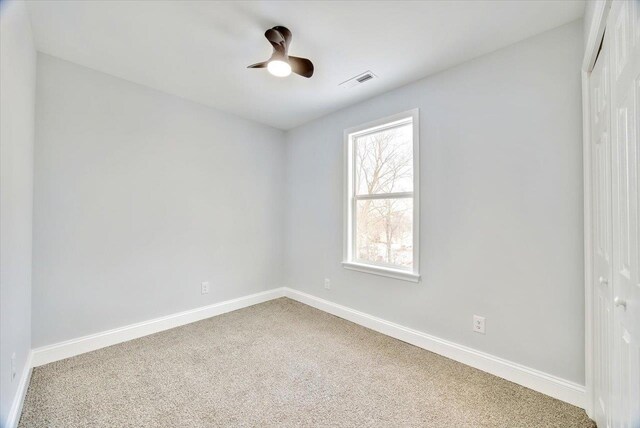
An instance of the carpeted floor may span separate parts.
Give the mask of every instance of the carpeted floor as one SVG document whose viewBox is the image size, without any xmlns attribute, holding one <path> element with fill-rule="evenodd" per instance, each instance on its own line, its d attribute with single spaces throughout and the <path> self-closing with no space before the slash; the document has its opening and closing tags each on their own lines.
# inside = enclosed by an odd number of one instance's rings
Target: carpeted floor
<svg viewBox="0 0 640 428">
<path fill-rule="evenodd" d="M 330 427 L 595 427 L 582 410 L 541 394 L 285 298 L 281 298 L 241 310 L 43 366 L 34 369 L 19 427 Z"/>
</svg>

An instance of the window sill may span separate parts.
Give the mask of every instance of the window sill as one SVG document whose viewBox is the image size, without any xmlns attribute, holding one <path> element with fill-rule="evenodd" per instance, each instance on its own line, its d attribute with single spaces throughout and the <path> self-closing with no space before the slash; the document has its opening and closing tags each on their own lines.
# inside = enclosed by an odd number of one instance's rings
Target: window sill
<svg viewBox="0 0 640 428">
<path fill-rule="evenodd" d="M 366 273 L 373 274 L 416 283 L 420 281 L 420 275 L 415 273 L 396 269 L 374 266 L 351 262 L 342 262 L 343 267 L 346 269 L 358 271 Z"/>
</svg>

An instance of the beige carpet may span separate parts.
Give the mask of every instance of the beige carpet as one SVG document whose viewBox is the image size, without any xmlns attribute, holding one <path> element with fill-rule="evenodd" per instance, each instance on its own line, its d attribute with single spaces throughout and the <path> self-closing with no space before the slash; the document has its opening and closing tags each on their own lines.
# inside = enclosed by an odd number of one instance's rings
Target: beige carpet
<svg viewBox="0 0 640 428">
<path fill-rule="evenodd" d="M 330 427 L 594 427 L 582 410 L 549 397 L 285 298 L 276 300 L 36 368 L 33 373 L 19 427 Z"/>
</svg>

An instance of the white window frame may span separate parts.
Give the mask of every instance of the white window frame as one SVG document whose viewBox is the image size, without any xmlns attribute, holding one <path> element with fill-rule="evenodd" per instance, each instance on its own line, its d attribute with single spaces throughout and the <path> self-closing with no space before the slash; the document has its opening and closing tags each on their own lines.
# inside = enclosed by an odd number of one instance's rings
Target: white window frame
<svg viewBox="0 0 640 428">
<path fill-rule="evenodd" d="M 419 266 L 420 262 L 419 253 L 419 220 L 420 216 L 419 189 L 420 176 L 419 165 L 419 109 L 416 108 L 353 127 L 344 130 L 344 168 L 345 172 L 344 197 L 343 268 L 414 282 L 420 282 Z M 407 121 L 412 121 L 413 129 L 413 192 L 402 192 L 371 196 L 365 195 L 355 196 L 355 165 L 353 141 L 354 137 L 392 127 Z M 358 199 L 373 199 L 394 198 L 412 195 L 413 203 L 413 268 L 405 268 L 366 261 L 360 261 L 355 258 L 355 233 L 356 227 L 355 204 Z"/>
</svg>

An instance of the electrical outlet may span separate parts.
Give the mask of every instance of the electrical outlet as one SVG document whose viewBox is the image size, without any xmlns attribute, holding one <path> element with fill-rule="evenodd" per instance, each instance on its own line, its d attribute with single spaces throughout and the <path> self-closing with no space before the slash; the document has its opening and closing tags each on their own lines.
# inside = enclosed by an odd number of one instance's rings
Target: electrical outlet
<svg viewBox="0 0 640 428">
<path fill-rule="evenodd" d="M 201 285 L 201 294 L 208 294 L 210 289 L 210 283 L 208 282 L 202 282 Z"/>
<path fill-rule="evenodd" d="M 473 319 L 473 331 L 481 334 L 485 334 L 485 318 L 474 314 Z"/>
<path fill-rule="evenodd" d="M 11 381 L 13 381 L 16 377 L 17 372 L 16 371 L 16 356 L 15 352 L 14 352 L 11 357 Z"/>
<path fill-rule="evenodd" d="M 328 290 L 332 289 L 331 288 L 331 280 L 329 278 L 325 278 L 324 281 L 324 288 Z"/>
</svg>

